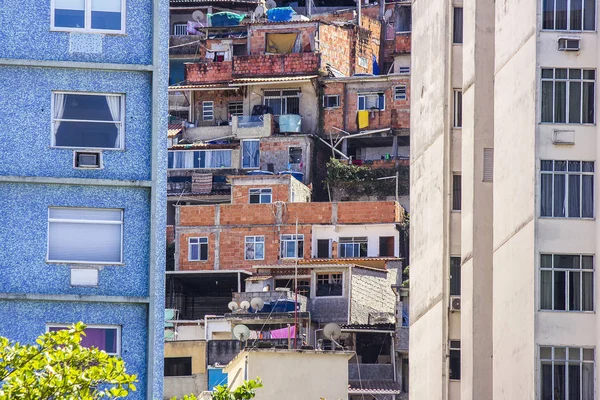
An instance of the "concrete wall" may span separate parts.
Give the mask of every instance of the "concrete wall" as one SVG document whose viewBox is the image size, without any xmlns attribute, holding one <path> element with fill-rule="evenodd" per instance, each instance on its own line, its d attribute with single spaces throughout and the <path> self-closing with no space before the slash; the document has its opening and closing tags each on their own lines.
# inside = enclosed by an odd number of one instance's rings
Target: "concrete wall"
<svg viewBox="0 0 600 400">
<path fill-rule="evenodd" d="M 338 249 L 340 237 L 367 237 L 367 257 L 380 257 L 379 240 L 380 237 L 394 237 L 394 256 L 399 257 L 399 233 L 394 224 L 375 224 L 373 225 L 356 226 L 348 225 L 316 225 L 313 227 L 312 246 L 312 257 L 317 257 L 317 244 L 319 239 L 328 239 L 332 240 L 332 258 L 340 257 Z"/>
<path fill-rule="evenodd" d="M 165 342 L 165 346 L 164 354 L 165 358 L 188 357 L 192 357 L 192 374 L 206 374 L 206 341 L 195 340 L 193 341 L 171 341 Z"/>
<path fill-rule="evenodd" d="M 164 378 L 164 399 L 168 400 L 174 397 L 179 399 L 186 395 L 194 394 L 199 395 L 202 391 L 206 391 L 208 389 L 207 382 L 207 373 L 202 374 L 195 374 L 191 376 L 170 376 Z"/>
<path fill-rule="evenodd" d="M 369 319 L 369 314 L 382 313 L 388 313 L 394 316 L 396 307 L 396 296 L 392 289 L 392 285 L 396 284 L 398 269 L 390 269 L 386 272 L 380 272 L 354 267 L 352 271 L 350 316 L 349 323 L 354 324 L 365 324 L 374 323 L 374 321 Z"/>
</svg>

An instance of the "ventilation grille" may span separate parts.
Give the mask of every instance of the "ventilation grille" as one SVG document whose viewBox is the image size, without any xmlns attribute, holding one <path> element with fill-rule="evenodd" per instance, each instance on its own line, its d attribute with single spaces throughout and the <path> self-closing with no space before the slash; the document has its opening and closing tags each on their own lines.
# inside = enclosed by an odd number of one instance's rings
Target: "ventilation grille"
<svg viewBox="0 0 600 400">
<path fill-rule="evenodd" d="M 483 182 L 493 182 L 493 169 L 494 149 L 492 148 L 483 148 Z"/>
</svg>

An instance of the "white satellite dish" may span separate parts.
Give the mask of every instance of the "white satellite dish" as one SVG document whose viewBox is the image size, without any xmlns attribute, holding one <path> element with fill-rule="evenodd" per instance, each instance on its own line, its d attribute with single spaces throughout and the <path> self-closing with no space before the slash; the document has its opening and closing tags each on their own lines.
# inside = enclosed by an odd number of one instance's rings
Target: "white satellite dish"
<svg viewBox="0 0 600 400">
<path fill-rule="evenodd" d="M 334 341 L 338 339 L 341 335 L 341 329 L 339 325 L 335 323 L 327 323 L 323 329 L 323 333 L 326 338 Z"/>
<path fill-rule="evenodd" d="M 250 303 L 247 301 L 242 301 L 240 304 L 240 308 L 244 310 L 248 310 L 250 307 Z"/>
<path fill-rule="evenodd" d="M 384 21 L 389 21 L 392 16 L 393 12 L 393 10 L 391 9 L 387 9 L 389 10 L 386 10 L 383 17 Z"/>
<path fill-rule="evenodd" d="M 265 9 L 262 5 L 258 5 L 254 12 L 255 17 L 257 18 L 261 18 L 264 14 L 265 13 Z"/>
<path fill-rule="evenodd" d="M 250 304 L 252 308 L 255 312 L 262 310 L 262 309 L 264 306 L 264 301 L 263 299 L 259 297 L 254 297 L 256 298 L 252 298 Z"/>
<path fill-rule="evenodd" d="M 232 301 L 228 303 L 228 308 L 232 311 L 236 311 L 239 307 L 239 306 L 236 302 Z"/>
<path fill-rule="evenodd" d="M 243 341 L 248 340 L 249 336 L 250 336 L 250 332 L 249 328 L 245 325 L 236 325 L 233 330 L 233 334 L 238 340 Z"/>
<path fill-rule="evenodd" d="M 267 9 L 272 9 L 277 7 L 277 3 L 273 0 L 267 0 L 265 5 Z"/>
<path fill-rule="evenodd" d="M 200 21 L 204 19 L 205 15 L 202 11 L 198 10 L 197 10 L 193 12 L 192 17 L 194 20 L 199 22 Z"/>
</svg>

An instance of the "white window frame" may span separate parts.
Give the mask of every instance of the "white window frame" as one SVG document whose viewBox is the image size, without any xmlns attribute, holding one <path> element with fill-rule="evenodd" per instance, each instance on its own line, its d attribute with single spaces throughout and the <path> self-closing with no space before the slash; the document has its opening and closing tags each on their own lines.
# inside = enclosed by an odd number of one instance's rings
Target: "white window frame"
<svg viewBox="0 0 600 400">
<path fill-rule="evenodd" d="M 331 109 L 340 108 L 340 95 L 323 95 L 323 107 L 326 109 Z M 336 105 L 334 106 L 327 106 L 327 101 L 325 100 L 329 98 L 336 98 Z"/>
<path fill-rule="evenodd" d="M 546 312 L 558 312 L 581 313 L 594 313 L 595 309 L 595 298 L 596 294 L 595 285 L 595 257 L 591 254 L 542 253 L 541 252 L 540 257 L 539 280 L 540 278 L 538 301 L 539 307 L 539 311 Z M 565 309 L 554 309 L 555 293 L 554 272 L 565 272 Z M 580 310 L 573 310 L 569 309 L 570 286 L 570 278 L 568 272 L 579 273 L 579 298 Z M 551 298 L 552 304 L 552 309 L 542 308 L 542 271 L 548 271 L 552 274 L 550 286 L 552 294 Z M 592 285 L 592 310 L 583 310 L 583 274 L 589 274 L 593 277 L 591 279 Z M 579 268 L 565 268 L 555 267 L 555 256 L 577 256 L 579 259 Z M 592 257 L 592 269 L 583 269 L 583 256 L 587 256 Z M 551 256 L 551 267 L 542 267 L 542 256 Z"/>
<path fill-rule="evenodd" d="M 567 13 L 567 25 L 566 29 L 560 29 L 556 28 L 556 0 L 553 0 L 554 10 L 553 22 L 554 28 L 544 28 L 544 18 L 545 12 L 544 7 L 545 1 L 542 0 L 541 9 L 541 31 L 568 32 L 596 32 L 597 18 L 597 11 L 598 3 L 599 2 L 595 1 L 594 24 L 594 29 L 584 29 L 585 23 L 585 15 L 586 11 L 585 6 L 585 0 L 582 1 L 582 12 L 581 16 L 582 22 L 582 29 L 571 29 L 571 4 L 572 0 L 566 0 L 567 4 L 566 15 Z"/>
<path fill-rule="evenodd" d="M 364 258 L 368 257 L 368 248 L 369 250 L 368 241 L 368 237 L 340 237 L 338 241 L 338 258 Z M 341 250 L 342 246 L 344 247 L 348 246 L 352 248 L 353 255 L 357 249 L 358 251 L 358 255 L 347 256 L 347 255 L 341 256 Z M 360 248 L 361 244 L 366 244 L 366 254 L 363 256 L 360 255 Z"/>
<path fill-rule="evenodd" d="M 583 212 L 583 176 L 590 176 L 594 177 L 593 181 L 595 185 L 595 161 L 575 160 L 552 160 L 546 159 L 539 162 L 552 161 L 553 171 L 542 170 L 540 166 L 540 181 L 539 185 L 540 205 L 540 218 L 582 219 L 594 219 L 595 217 L 596 198 L 595 193 L 595 186 L 592 194 L 592 216 L 582 216 Z M 565 210 L 565 216 L 554 216 L 554 210 L 555 190 L 554 177 L 557 175 L 561 175 L 565 176 L 565 200 L 568 205 L 569 197 L 569 175 L 576 175 L 580 176 L 579 189 L 580 207 L 580 216 L 570 216 L 568 206 Z M 552 200 L 551 211 L 552 215 L 542 215 L 542 210 L 543 188 L 541 178 L 545 175 L 552 175 L 552 185 L 551 190 Z M 568 168 L 569 162 L 580 162 L 580 171 L 569 171 Z M 593 172 L 583 172 L 583 162 L 591 162 L 593 166 L 594 170 Z M 561 171 L 556 170 L 556 162 L 560 162 L 563 161 L 566 163 L 565 170 Z"/>
<path fill-rule="evenodd" d="M 294 99 L 298 99 L 298 114 L 301 114 L 301 90 L 298 88 L 289 88 L 285 89 L 263 89 L 263 105 L 267 105 L 267 100 L 279 100 L 281 110 L 279 115 L 285 115 L 290 114 L 288 107 L 288 99 L 292 98 Z M 294 95 L 290 94 L 284 94 L 284 92 L 291 92 L 295 91 L 298 92 Z M 276 95 L 266 93 L 274 93 L 278 92 L 280 93 Z"/>
<path fill-rule="evenodd" d="M 399 74 L 404 75 L 409 75 L 410 73 L 410 66 L 399 66 L 398 71 Z"/>
<path fill-rule="evenodd" d="M 172 35 L 175 36 L 183 36 L 187 35 L 187 23 L 174 23 L 173 26 Z M 183 28 L 184 33 L 179 33 L 181 32 L 181 28 Z"/>
<path fill-rule="evenodd" d="M 360 67 L 364 68 L 368 68 L 368 60 L 366 57 L 358 56 L 357 59 L 357 63 Z"/>
<path fill-rule="evenodd" d="M 459 353 L 459 362 L 461 368 L 462 366 L 462 358 L 461 341 L 459 340 L 454 340 L 450 339 L 448 343 L 448 348 L 449 352 L 452 351 L 458 351 Z M 458 379 L 452 378 L 450 378 L 450 358 L 449 356 L 448 363 L 448 376 L 450 381 L 454 381 L 458 382 L 462 379 L 462 375 L 459 367 L 459 377 Z"/>
<path fill-rule="evenodd" d="M 462 89 L 454 89 L 453 92 L 453 128 L 457 129 L 461 129 L 463 121 L 462 108 L 463 101 L 462 96 Z M 458 107 L 459 100 L 460 98 L 460 107 Z"/>
<path fill-rule="evenodd" d="M 357 110 L 359 111 L 385 111 L 386 101 L 385 97 L 385 93 L 381 92 L 369 92 L 371 93 L 365 92 L 367 93 L 358 93 L 357 96 Z M 369 96 L 377 96 L 378 109 L 367 108 L 367 97 L 371 97 Z M 364 96 L 364 102 L 365 108 L 362 110 L 360 108 L 360 98 Z M 383 100 L 383 105 L 379 104 L 379 99 L 382 98 Z"/>
<path fill-rule="evenodd" d="M 48 207 L 47 242 L 46 263 L 73 264 L 100 265 L 123 265 L 124 263 L 123 259 L 124 245 L 124 209 L 104 208 L 80 207 Z M 120 235 L 121 233 L 120 260 L 117 262 L 93 261 L 81 261 L 59 260 L 51 260 L 49 255 L 50 247 L 50 226 L 51 222 L 58 222 L 88 224 L 98 224 L 100 223 L 108 225 L 121 225 Z M 50 218 L 50 209 L 84 209 L 110 211 L 119 211 L 121 215 L 121 220 L 119 221 L 105 220 L 107 221 L 99 220 L 80 220 L 64 219 Z"/>
<path fill-rule="evenodd" d="M 93 325 L 91 324 L 86 326 L 86 328 L 99 329 L 116 329 L 116 348 L 117 352 L 115 353 L 105 352 L 110 355 L 113 356 L 121 357 L 121 335 L 122 331 L 120 325 L 103 325 L 101 324 L 97 325 Z M 48 323 L 47 322 L 45 332 L 49 333 L 51 328 L 61 328 L 68 329 L 74 324 L 54 323 Z"/>
<path fill-rule="evenodd" d="M 271 204 L 273 201 L 273 197 L 272 188 L 250 188 L 248 192 L 248 203 L 251 204 Z M 257 203 L 251 203 L 250 197 L 253 195 L 258 195 L 259 197 L 259 202 Z M 263 194 L 265 196 L 269 195 L 269 202 L 262 202 L 262 198 Z"/>
<path fill-rule="evenodd" d="M 170 150 L 167 152 L 173 154 L 173 167 L 166 166 L 168 170 L 201 170 L 224 169 L 232 169 L 232 150 L 230 149 L 208 150 L 196 149 L 194 150 Z M 229 158 L 230 162 L 230 166 L 222 166 L 216 167 L 212 166 L 206 167 L 201 167 L 195 168 L 192 162 L 192 166 L 179 168 L 180 167 L 175 167 L 175 160 L 176 154 L 180 154 L 194 152 L 200 152 L 211 153 L 218 151 L 228 151 L 230 155 Z M 212 164 L 212 157 L 211 162 Z"/>
<path fill-rule="evenodd" d="M 591 346 L 567 346 L 545 345 L 538 345 L 538 355 L 537 366 L 539 370 L 539 382 L 538 386 L 539 396 L 542 397 L 543 375 L 542 362 L 550 363 L 552 372 L 552 387 L 554 387 L 555 362 L 559 361 L 560 365 L 565 365 L 565 379 L 564 383 L 565 391 L 565 396 L 568 400 L 569 384 L 569 378 L 568 365 L 577 365 L 580 367 L 580 371 L 583 371 L 583 364 L 593 364 L 593 371 L 591 379 L 594 393 L 594 397 L 596 394 L 596 382 L 595 384 L 596 367 L 595 363 L 596 357 L 595 347 Z M 556 359 L 556 348 L 563 348 L 565 351 L 565 359 Z M 551 352 L 551 358 L 542 358 L 542 348 L 550 348 Z M 584 350 L 592 350 L 593 354 L 593 360 L 584 360 Z M 579 358 L 577 359 L 570 357 L 570 352 L 577 349 L 579 353 Z M 583 390 L 582 379 L 583 374 L 581 374 L 579 384 L 581 396 Z"/>
<path fill-rule="evenodd" d="M 394 87 L 394 100 L 397 101 L 402 100 L 406 100 L 407 98 L 407 86 L 405 85 L 398 85 Z"/>
<path fill-rule="evenodd" d="M 254 169 L 260 169 L 260 139 L 243 139 L 240 144 L 240 148 L 241 154 L 240 158 L 241 166 L 239 166 L 243 169 L 249 170 Z M 258 154 L 259 156 L 258 165 L 245 167 L 244 164 L 244 158 L 246 155 L 244 149 L 244 144 L 251 142 L 257 142 L 259 143 L 258 148 Z"/>
<path fill-rule="evenodd" d="M 126 32 L 126 4 L 127 0 L 121 0 L 121 30 L 94 29 L 91 28 L 92 0 L 84 0 L 84 13 L 85 17 L 84 22 L 84 28 L 61 27 L 57 27 L 54 25 L 55 21 L 55 0 L 51 0 L 50 31 L 73 32 L 79 32 L 103 34 L 114 35 L 124 35 Z"/>
<path fill-rule="evenodd" d="M 93 150 L 97 150 L 120 151 L 125 150 L 125 95 L 121 93 L 83 92 L 67 91 L 51 91 L 51 108 L 50 112 L 51 118 L 50 130 L 51 148 L 80 149 Z M 119 125 L 119 147 L 112 148 L 90 147 L 58 146 L 55 143 L 54 124 L 58 120 L 54 118 L 54 94 L 73 95 L 107 96 L 116 96 L 120 98 L 120 121 L 118 121 Z M 108 124 L 113 123 L 116 121 L 73 120 L 75 119 L 60 119 L 61 122 L 81 122 L 104 123 Z"/>
<path fill-rule="evenodd" d="M 322 271 L 318 270 L 314 272 L 314 277 L 311 278 L 311 297 L 316 298 L 322 299 L 331 298 L 341 298 L 345 297 L 346 283 L 345 285 L 346 275 L 346 271 L 324 270 Z M 327 276 L 329 281 L 331 281 L 331 275 L 341 275 L 341 280 L 342 290 L 340 295 L 324 296 L 318 296 L 317 293 L 320 275 L 323 276 Z"/>
<path fill-rule="evenodd" d="M 540 73 L 540 106 L 539 121 L 543 124 L 562 124 L 585 125 L 596 125 L 596 104 L 594 104 L 593 111 L 593 122 L 583 122 L 584 112 L 583 114 L 584 92 L 583 88 L 585 83 L 593 83 L 594 98 L 596 101 L 597 91 L 596 81 L 598 72 L 595 68 L 571 68 L 549 67 L 542 67 Z M 579 122 L 570 122 L 570 87 L 571 83 L 580 83 Z M 565 118 L 565 122 L 556 122 L 556 83 L 565 83 Z M 552 111 L 552 121 L 543 121 L 542 115 L 544 110 L 543 103 L 543 86 L 545 82 L 552 82 L 552 97 L 551 101 Z M 580 78 L 570 78 L 569 75 L 570 70 L 578 70 L 582 73 Z M 562 69 L 566 70 L 566 78 L 556 78 L 556 69 L 560 70 Z M 585 71 L 594 71 L 594 79 L 584 78 Z M 543 75 L 544 70 L 552 70 L 552 78 L 544 78 Z"/>
<path fill-rule="evenodd" d="M 239 100 L 235 101 L 229 101 L 227 105 L 228 109 L 228 115 L 230 118 L 235 115 L 239 117 L 244 115 L 243 108 L 243 102 L 242 100 Z M 232 111 L 232 107 L 234 107 L 239 111 L 235 111 L 233 114 Z M 240 108 L 241 106 L 241 110 L 240 112 Z"/>
<path fill-rule="evenodd" d="M 206 262 L 209 258 L 209 238 L 205 236 L 195 236 L 193 237 L 188 237 L 188 261 Z M 198 245 L 198 259 L 192 259 L 192 250 L 191 250 L 194 245 Z M 206 254 L 206 259 L 201 259 L 201 246 L 205 244 L 207 249 Z M 197 243 L 192 243 L 192 240 L 197 240 Z"/>
<path fill-rule="evenodd" d="M 244 245 L 244 259 L 247 260 L 264 260 L 265 246 L 265 237 L 260 235 L 256 235 L 254 236 L 245 236 Z M 246 251 L 246 247 L 249 243 L 253 245 L 254 253 L 254 257 L 252 258 L 248 258 L 247 255 Z M 263 247 L 262 257 L 256 257 L 256 244 L 258 243 L 262 243 Z"/>
<path fill-rule="evenodd" d="M 213 121 L 214 119 L 214 101 L 203 101 L 202 104 L 202 120 L 205 121 Z"/>
<path fill-rule="evenodd" d="M 299 248 L 298 243 L 302 241 L 303 247 L 303 254 L 304 252 L 304 234 L 281 234 L 280 237 L 280 259 L 302 259 L 304 255 L 298 256 L 298 252 Z M 295 248 L 294 257 L 288 257 L 284 255 L 287 254 L 287 249 L 288 243 L 294 243 Z"/>
</svg>

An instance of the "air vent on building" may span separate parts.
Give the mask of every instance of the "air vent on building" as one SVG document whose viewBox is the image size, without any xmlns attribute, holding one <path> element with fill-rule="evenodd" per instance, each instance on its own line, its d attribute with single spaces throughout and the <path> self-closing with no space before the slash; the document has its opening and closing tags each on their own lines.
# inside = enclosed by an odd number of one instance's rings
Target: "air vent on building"
<svg viewBox="0 0 600 400">
<path fill-rule="evenodd" d="M 553 144 L 558 145 L 573 145 L 574 143 L 574 131 L 572 130 L 554 130 L 552 140 Z"/>
<path fill-rule="evenodd" d="M 580 49 L 580 39 L 578 38 L 559 38 L 558 41 L 558 50 L 561 51 L 579 51 Z"/>
<path fill-rule="evenodd" d="M 461 300 L 460 296 L 451 296 L 450 299 L 450 311 L 456 312 L 454 311 L 460 311 L 461 307 Z"/>
<path fill-rule="evenodd" d="M 102 156 L 101 158 L 102 153 L 98 152 L 84 152 L 74 151 L 74 167 L 84 169 L 98 169 L 102 167 Z"/>
<path fill-rule="evenodd" d="M 483 148 L 483 182 L 493 182 L 493 169 L 494 149 L 492 148 Z"/>
</svg>

